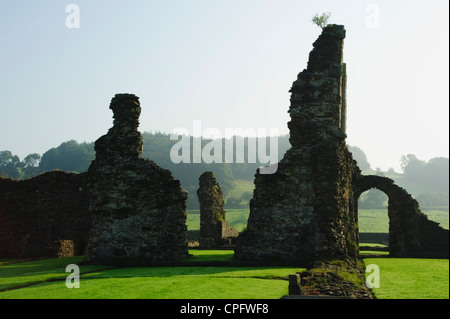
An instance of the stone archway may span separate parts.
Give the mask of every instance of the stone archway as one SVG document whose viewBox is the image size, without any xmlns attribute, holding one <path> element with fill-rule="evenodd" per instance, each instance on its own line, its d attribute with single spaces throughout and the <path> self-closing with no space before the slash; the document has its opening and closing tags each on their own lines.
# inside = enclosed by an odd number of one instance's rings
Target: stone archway
<svg viewBox="0 0 450 319">
<path fill-rule="evenodd" d="M 388 205 L 389 227 L 389 245 L 390 255 L 394 257 L 417 257 L 448 258 L 449 254 L 449 231 L 442 228 L 438 223 L 428 220 L 427 216 L 420 210 L 418 202 L 404 189 L 395 184 L 393 180 L 382 176 L 369 175 L 367 176 L 361 176 L 357 179 L 355 193 L 356 201 L 362 193 L 372 188 L 376 188 L 385 193 L 389 197 Z"/>
</svg>

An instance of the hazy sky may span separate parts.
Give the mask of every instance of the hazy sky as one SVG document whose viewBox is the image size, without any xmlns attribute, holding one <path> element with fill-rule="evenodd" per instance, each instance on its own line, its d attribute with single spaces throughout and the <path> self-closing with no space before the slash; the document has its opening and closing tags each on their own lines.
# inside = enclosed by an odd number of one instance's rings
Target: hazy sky
<svg viewBox="0 0 450 319">
<path fill-rule="evenodd" d="M 449 0 L 408 1 L 404 0 L 369 1 L 357 0 L 324 1 L 282 0 L 136 0 L 130 1 L 78 0 L 0 0 L 0 150 L 9 150 L 22 158 L 30 153 L 41 153 L 68 140 L 93 142 L 112 126 L 112 113 L 108 106 L 115 93 L 133 93 L 140 97 L 142 109 L 140 131 L 169 131 L 181 126 L 192 131 L 193 120 L 201 120 L 202 128 L 214 127 L 224 132 L 225 128 L 277 128 L 280 134 L 287 134 L 289 90 L 298 73 L 305 68 L 313 43 L 322 30 L 310 22 L 315 13 L 332 12 L 330 22 L 345 25 L 347 35 L 344 45 L 344 60 L 347 64 L 348 82 L 347 144 L 359 147 L 365 152 L 372 167 L 399 169 L 400 157 L 411 152 L 423 160 L 449 154 Z M 71 3 L 79 7 L 79 28 L 68 28 L 65 21 L 76 22 L 66 8 Z"/>
</svg>

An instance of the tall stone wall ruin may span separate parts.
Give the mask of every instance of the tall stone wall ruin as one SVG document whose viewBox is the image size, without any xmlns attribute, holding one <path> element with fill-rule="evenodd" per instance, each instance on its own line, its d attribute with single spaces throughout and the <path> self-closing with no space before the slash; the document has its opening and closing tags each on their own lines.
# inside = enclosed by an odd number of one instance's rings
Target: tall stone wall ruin
<svg viewBox="0 0 450 319">
<path fill-rule="evenodd" d="M 259 170 L 255 176 L 255 188 L 251 202 L 247 231 L 241 234 L 235 251 L 237 259 L 261 262 L 299 264 L 308 265 L 318 260 L 335 259 L 333 258 L 355 260 L 358 252 L 357 217 L 353 191 L 354 176 L 359 170 L 345 144 L 346 132 L 346 69 L 343 60 L 343 41 L 345 37 L 345 30 L 343 26 L 333 25 L 325 28 L 315 43 L 309 57 L 308 67 L 299 74 L 291 89 L 291 104 L 289 110 L 291 119 L 289 123 L 291 148 L 287 151 L 274 174 L 261 174 Z"/>
<path fill-rule="evenodd" d="M 241 234 L 235 252 L 238 259 L 250 261 L 310 265 L 317 261 L 336 259 L 354 261 L 358 254 L 359 238 L 358 229 L 357 202 L 361 193 L 374 187 L 384 191 L 389 197 L 388 213 L 390 222 L 389 231 L 389 250 L 393 257 L 416 257 L 449 258 L 449 232 L 430 220 L 421 212 L 417 202 L 404 190 L 389 179 L 376 176 L 363 176 L 346 145 L 346 68 L 343 62 L 343 42 L 345 31 L 343 26 L 329 25 L 323 29 L 310 54 L 307 69 L 301 72 L 291 88 L 291 103 L 289 111 L 291 118 L 289 123 L 291 148 L 286 153 L 273 174 L 262 174 L 260 169 L 255 176 L 255 187 L 250 209 L 247 231 Z"/>
<path fill-rule="evenodd" d="M 96 264 L 111 264 L 132 265 L 169 263 L 188 256 L 186 217 L 186 205 L 187 193 L 182 191 L 180 182 L 173 177 L 170 171 L 163 169 L 151 160 L 141 158 L 142 148 L 142 136 L 138 129 L 141 107 L 137 96 L 130 94 L 116 94 L 109 105 L 114 114 L 114 126 L 95 142 L 96 157 L 88 169 L 88 184 L 90 192 L 90 212 L 92 216 L 92 227 L 86 254 L 86 262 Z"/>
</svg>

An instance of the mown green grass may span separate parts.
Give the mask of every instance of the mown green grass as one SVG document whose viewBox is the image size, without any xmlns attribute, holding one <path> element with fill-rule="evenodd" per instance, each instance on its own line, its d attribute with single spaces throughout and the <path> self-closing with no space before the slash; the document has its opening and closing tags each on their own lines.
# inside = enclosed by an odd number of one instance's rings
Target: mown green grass
<svg viewBox="0 0 450 319">
<path fill-rule="evenodd" d="M 118 268 L 104 266 L 80 265 L 81 277 L 80 288 L 67 289 L 65 279 L 69 274 L 64 271 L 67 264 L 80 264 L 84 257 L 76 257 L 32 261 L 14 260 L 0 260 L 0 299 L 9 298 L 57 299 L 76 298 L 97 299 L 120 298 L 136 299 L 140 298 L 159 299 L 200 299 L 209 298 L 228 299 L 279 298 L 287 294 L 288 284 L 286 279 L 288 274 L 302 271 L 303 269 L 276 267 L 140 267 Z M 381 258 L 364 258 L 366 264 L 377 264 L 380 268 L 381 287 L 372 291 L 378 299 L 402 299 L 449 298 L 449 260 Z M 388 218 L 386 210 L 361 210 L 359 214 L 360 232 L 388 232 Z M 191 250 L 192 257 L 186 262 L 232 261 L 234 252 L 231 250 Z M 227 213 L 227 221 L 241 232 L 247 223 L 249 209 L 229 209 Z M 199 230 L 199 211 L 188 211 L 188 230 Z M 429 218 L 448 226 L 448 213 L 437 212 Z"/>
<path fill-rule="evenodd" d="M 198 210 L 188 210 L 187 213 L 187 218 L 186 223 L 188 231 L 192 231 L 197 230 L 197 232 L 200 228 L 200 211 Z"/>
<path fill-rule="evenodd" d="M 249 208 L 243 209 L 226 209 L 226 219 L 231 227 L 235 227 L 239 231 L 243 231 L 247 224 L 249 213 Z M 200 210 L 188 210 L 187 223 L 188 230 L 200 230 Z"/>
<path fill-rule="evenodd" d="M 133 267 L 109 269 L 105 266 L 80 265 L 81 274 L 80 288 L 68 289 L 65 284 L 66 273 L 64 268 L 71 263 L 80 263 L 83 257 L 72 257 L 70 258 L 52 259 L 12 264 L 0 266 L 0 274 L 1 284 L 0 299 L 112 299 L 183 299 L 187 298 L 192 299 L 276 299 L 287 294 L 287 278 L 289 274 L 304 270 L 300 268 L 272 267 Z M 378 264 L 380 271 L 380 288 L 376 288 L 372 291 L 378 299 L 449 299 L 449 263 L 447 259 L 364 258 L 364 264 Z M 231 256 L 230 251 L 222 251 L 222 255 L 215 251 L 200 251 L 191 251 L 198 260 L 208 261 L 215 256 Z M 14 289 L 6 291 L 6 287 Z"/>
<path fill-rule="evenodd" d="M 375 255 L 389 255 L 389 251 L 385 251 L 369 250 L 361 250 L 359 251 L 360 255 L 368 254 Z M 368 247 L 370 250 L 370 247 L 377 248 L 385 248 L 388 246 L 381 244 L 369 243 L 365 243 L 360 246 L 362 247 Z"/>
<path fill-rule="evenodd" d="M 375 255 L 387 255 L 385 256 L 389 255 L 389 251 L 380 251 L 364 250 L 360 250 L 359 253 L 361 255 L 368 255 L 366 254 Z"/>
<path fill-rule="evenodd" d="M 361 208 L 358 212 L 358 220 L 359 232 L 364 233 L 389 233 L 389 220 L 387 210 L 380 209 L 366 210 L 361 210 Z"/>
<path fill-rule="evenodd" d="M 80 263 L 85 257 L 80 256 L 75 257 L 46 259 L 34 261 L 20 262 L 16 263 L 4 264 L 0 266 L 0 290 L 13 287 L 22 286 L 38 282 L 67 277 L 68 273 L 65 273 L 65 269 L 67 265 Z M 80 268 L 82 274 L 84 273 L 107 268 L 111 268 L 112 267 L 102 266 L 87 265 Z"/>
<path fill-rule="evenodd" d="M 247 227 L 247 223 L 249 214 L 249 208 L 244 208 L 246 209 L 230 209 L 226 210 L 226 218 L 230 225 L 234 227 L 239 231 L 241 232 L 242 231 Z"/>
<path fill-rule="evenodd" d="M 366 265 L 373 264 L 378 265 L 380 272 L 380 288 L 376 288 L 372 290 L 376 298 L 381 299 L 449 299 L 449 259 L 421 259 L 399 258 L 367 258 L 363 260 Z"/>
<path fill-rule="evenodd" d="M 139 267 L 114 268 L 103 266 L 80 265 L 81 277 L 79 289 L 68 289 L 65 284 L 66 273 L 64 268 L 69 264 L 81 264 L 83 256 L 66 258 L 42 260 L 9 264 L 0 266 L 0 299 L 72 299 L 138 299 L 142 298 L 153 299 L 255 299 L 276 299 L 286 295 L 288 286 L 287 279 L 289 274 L 305 270 L 300 268 L 272 267 Z M 377 299 L 449 299 L 449 261 L 440 259 L 364 258 L 364 264 L 378 264 L 380 271 L 380 288 L 372 289 Z M 233 251 L 190 250 L 196 261 L 228 260 L 233 256 Z"/>
<path fill-rule="evenodd" d="M 140 267 L 114 268 L 103 266 L 80 265 L 81 276 L 80 281 L 80 288 L 67 288 L 65 284 L 65 278 L 70 274 L 65 272 L 65 267 L 69 264 L 82 262 L 83 257 L 73 257 L 69 258 L 53 259 L 22 263 L 18 263 L 0 266 L 0 299 L 24 299 L 28 298 L 37 299 L 69 299 L 73 298 L 82 299 L 107 299 L 112 298 L 123 299 L 167 299 L 277 299 L 287 294 L 288 284 L 287 280 L 289 274 L 305 270 L 300 268 L 272 267 Z M 232 259 L 234 251 L 218 251 L 192 250 L 193 260 L 198 262 L 215 260 L 224 261 Z"/>
<path fill-rule="evenodd" d="M 387 209 L 380 209 L 366 210 L 360 209 L 358 212 L 358 217 L 359 231 L 363 233 L 389 233 L 389 219 Z M 431 220 L 439 223 L 442 228 L 449 229 L 449 213 L 445 211 L 438 211 L 435 210 L 431 211 L 423 211 L 428 217 Z"/>
<path fill-rule="evenodd" d="M 288 293 L 287 282 L 283 280 L 273 280 L 249 278 L 213 278 L 204 275 L 196 276 L 174 276 L 168 277 L 158 277 L 150 276 L 146 277 L 106 278 L 82 278 L 80 282 L 80 288 L 68 289 L 63 282 L 49 282 L 26 288 L 0 293 L 0 298 L 13 299 L 17 298 L 24 299 L 277 299 Z"/>
<path fill-rule="evenodd" d="M 185 260 L 187 262 L 199 262 L 220 261 L 222 262 L 227 261 L 232 261 L 234 257 L 234 250 L 190 250 L 191 257 Z"/>
</svg>

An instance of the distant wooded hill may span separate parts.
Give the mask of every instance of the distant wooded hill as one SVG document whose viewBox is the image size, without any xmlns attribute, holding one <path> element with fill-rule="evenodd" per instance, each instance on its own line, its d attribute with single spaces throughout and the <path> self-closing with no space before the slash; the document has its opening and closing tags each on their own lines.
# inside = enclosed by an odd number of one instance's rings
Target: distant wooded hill
<svg viewBox="0 0 450 319">
<path fill-rule="evenodd" d="M 205 163 L 212 154 L 204 153 L 203 158 L 199 152 L 208 152 L 211 140 L 189 137 L 189 148 L 181 150 L 174 155 L 181 156 L 180 151 L 188 152 L 189 163 L 174 163 L 170 156 L 172 148 L 180 140 L 170 140 L 170 135 L 163 133 L 152 133 L 144 132 L 143 137 L 143 157 L 153 160 L 162 167 L 170 170 L 176 178 L 180 180 L 183 188 L 189 192 L 188 209 L 198 209 L 198 202 L 196 192 L 198 188 L 198 177 L 205 171 L 213 171 L 222 188 L 227 201 L 227 207 L 233 208 L 248 207 L 248 201 L 252 195 L 254 174 L 257 168 L 268 164 L 259 162 L 257 147 L 263 140 L 259 141 L 255 138 L 236 138 L 214 143 L 214 151 L 221 153 L 222 163 Z M 415 155 L 409 154 L 402 157 L 402 174 L 390 170 L 386 172 L 372 169 L 363 151 L 359 147 L 348 146 L 363 173 L 384 175 L 394 179 L 400 185 L 404 187 L 413 194 L 422 206 L 448 209 L 449 201 L 449 158 L 434 158 L 427 162 L 419 160 Z M 48 171 L 57 169 L 69 172 L 83 172 L 87 170 L 91 162 L 95 158 L 94 143 L 78 143 L 74 139 L 49 150 L 42 155 L 38 154 L 30 154 L 22 160 L 8 151 L 0 151 L 0 176 L 15 179 L 26 179 Z M 385 205 L 386 197 L 375 190 L 371 190 L 361 196 L 360 208 L 378 208 Z M 290 147 L 288 135 L 278 137 L 278 159 L 282 158 L 284 154 Z M 226 150 L 230 143 L 235 146 L 231 163 L 225 163 Z M 240 160 L 235 156 L 238 149 L 244 149 L 245 163 L 236 163 Z M 275 151 L 270 149 L 270 140 L 265 138 L 266 156 Z M 254 156 L 255 161 L 248 163 L 247 159 L 249 154 Z M 194 159 L 202 159 L 200 163 L 194 163 Z"/>
</svg>

